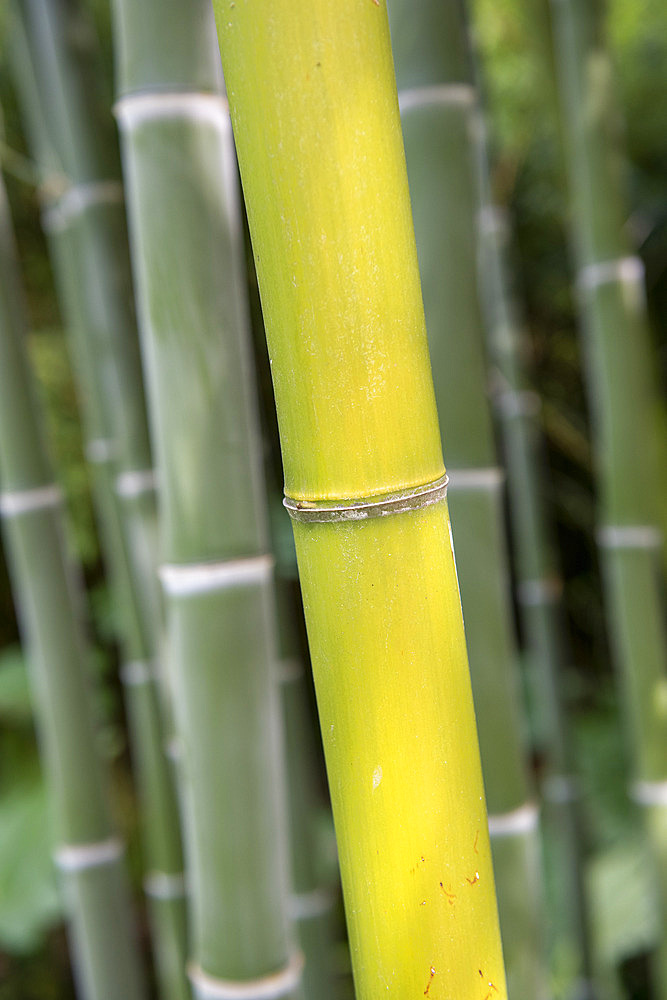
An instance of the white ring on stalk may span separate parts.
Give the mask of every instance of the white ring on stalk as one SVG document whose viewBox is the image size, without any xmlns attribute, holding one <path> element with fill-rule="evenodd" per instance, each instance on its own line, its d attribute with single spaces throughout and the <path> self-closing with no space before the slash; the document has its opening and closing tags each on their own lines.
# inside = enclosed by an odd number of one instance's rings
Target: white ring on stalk
<svg viewBox="0 0 667 1000">
<path fill-rule="evenodd" d="M 267 554 L 248 558 L 214 563 L 186 564 L 166 564 L 159 568 L 159 576 L 166 593 L 171 596 L 185 597 L 207 592 L 225 589 L 236 586 L 247 586 L 267 581 L 271 575 L 274 563 L 273 558 Z"/>
<path fill-rule="evenodd" d="M 113 837 L 102 841 L 86 844 L 64 845 L 56 849 L 54 856 L 55 864 L 63 871 L 78 871 L 113 863 L 120 859 L 124 852 L 124 845 L 120 839 Z"/>
<path fill-rule="evenodd" d="M 581 790 L 578 782 L 575 777 L 567 775 L 551 775 L 542 783 L 542 796 L 546 801 L 557 804 L 561 804 L 578 801 L 581 797 Z"/>
<path fill-rule="evenodd" d="M 161 119 L 174 119 L 181 118 L 193 120 L 203 120 L 222 127 L 227 127 L 229 120 L 229 106 L 226 97 L 219 94 L 200 92 L 154 93 L 144 93 L 127 95 L 119 100 L 113 107 L 113 112 L 121 127 L 129 129 L 141 124 Z"/>
<path fill-rule="evenodd" d="M 138 686 L 152 682 L 156 679 L 157 673 L 154 662 L 149 660 L 133 660 L 125 663 L 121 670 L 120 674 L 122 683 L 127 686 Z"/>
<path fill-rule="evenodd" d="M 107 462 L 117 457 L 117 449 L 116 444 L 113 440 L 104 438 L 96 438 L 88 442 L 85 447 L 85 455 L 88 461 L 94 464 Z"/>
<path fill-rule="evenodd" d="M 446 475 L 433 482 L 417 488 L 357 500 L 317 501 L 296 500 L 287 496 L 282 500 L 292 519 L 304 522 L 329 522 L 358 521 L 376 517 L 387 516 L 420 509 L 441 502 L 445 499 L 449 480 Z"/>
<path fill-rule="evenodd" d="M 15 491 L 8 491 L 0 494 L 0 514 L 4 517 L 12 517 L 39 510 L 56 507 L 61 504 L 63 497 L 62 489 L 57 484 L 50 484 L 45 486 L 27 490 Z"/>
<path fill-rule="evenodd" d="M 167 900 L 183 898 L 186 894 L 187 888 L 185 873 L 168 873 L 156 871 L 150 871 L 143 880 L 144 891 L 150 898 Z"/>
<path fill-rule="evenodd" d="M 432 105 L 458 106 L 469 108 L 475 105 L 477 97 L 477 91 L 473 85 L 462 83 L 447 84 L 409 88 L 399 91 L 398 97 L 399 103 L 399 109 L 401 113 L 414 109 Z"/>
<path fill-rule="evenodd" d="M 533 579 L 521 581 L 517 586 L 517 597 L 520 603 L 527 606 L 537 606 L 558 601 L 562 594 L 563 585 L 561 579 L 555 576 Z"/>
<path fill-rule="evenodd" d="M 223 980 L 207 975 L 197 966 L 189 965 L 188 976 L 193 987 L 197 1000 L 272 1000 L 288 994 L 297 988 L 301 980 L 304 963 L 304 958 L 301 952 L 296 952 L 286 967 L 276 972 L 254 980 L 240 981 Z"/>
<path fill-rule="evenodd" d="M 538 808 L 532 803 L 527 803 L 517 809 L 507 813 L 501 814 L 489 815 L 488 819 L 489 833 L 492 838 L 511 836 L 535 831 L 538 827 L 539 815 Z"/>
<path fill-rule="evenodd" d="M 120 204 L 124 201 L 123 186 L 118 180 L 100 180 L 69 186 L 59 200 L 57 204 L 57 210 L 61 224 L 66 222 L 85 211 L 90 207 L 106 204 Z"/>
<path fill-rule="evenodd" d="M 477 228 L 480 235 L 497 235 L 503 237 L 509 234 L 510 227 L 507 210 L 496 205 L 490 204 L 482 207 L 477 214 Z"/>
<path fill-rule="evenodd" d="M 645 806 L 652 806 L 650 805 L 662 806 L 667 805 L 667 781 L 636 781 L 630 788 L 629 792 L 630 798 L 640 805 Z"/>
<path fill-rule="evenodd" d="M 626 548 L 649 549 L 659 548 L 662 543 L 662 533 L 657 527 L 650 525 L 609 525 L 599 529 L 597 536 L 600 545 L 607 548 Z"/>
<path fill-rule="evenodd" d="M 115 486 L 118 496 L 124 498 L 133 498 L 156 490 L 157 480 L 155 469 L 145 469 L 143 470 L 132 470 L 123 472 L 117 477 Z"/>
<path fill-rule="evenodd" d="M 505 417 L 527 416 L 535 417 L 541 412 L 541 398 L 532 390 L 505 390 L 497 394 L 497 409 Z"/>
<path fill-rule="evenodd" d="M 289 897 L 288 910 L 290 917 L 295 921 L 312 919 L 327 913 L 334 907 L 334 897 L 332 893 L 322 888 L 318 888 L 309 892 L 293 894 Z"/>
<path fill-rule="evenodd" d="M 455 469 L 448 468 L 451 489 L 458 489 L 487 490 L 492 491 L 497 489 L 503 485 L 505 478 L 504 471 L 498 467 L 487 467 L 483 468 Z"/>
<path fill-rule="evenodd" d="M 587 264 L 580 268 L 577 275 L 577 286 L 582 290 L 591 290 L 601 285 L 617 281 L 623 283 L 634 284 L 644 282 L 644 266 L 642 260 L 637 255 L 622 257 L 610 260 Z"/>
</svg>

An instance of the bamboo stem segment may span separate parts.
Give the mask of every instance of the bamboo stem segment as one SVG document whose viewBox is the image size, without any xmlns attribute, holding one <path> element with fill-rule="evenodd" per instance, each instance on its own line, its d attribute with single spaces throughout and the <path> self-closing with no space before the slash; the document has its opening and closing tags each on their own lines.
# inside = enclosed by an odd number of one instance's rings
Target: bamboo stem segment
<svg viewBox="0 0 667 1000">
<path fill-rule="evenodd" d="M 303 12 L 285 0 L 215 5 L 224 69 L 250 225 L 272 367 L 285 471 L 286 502 L 293 526 L 332 799 L 357 995 L 364 1000 L 388 996 L 478 996 L 480 989 L 506 997 L 475 727 L 444 488 L 444 473 L 428 359 L 386 13 L 380 4 L 316 0 Z M 438 483 L 428 505 L 417 495 Z"/>
<path fill-rule="evenodd" d="M 54 813 L 55 860 L 60 871 L 69 922 L 74 971 L 80 995 L 93 1000 L 142 1000 L 145 994 L 141 962 L 133 933 L 129 894 L 124 871 L 122 845 L 113 832 L 105 791 L 106 781 L 98 751 L 87 682 L 87 650 L 82 630 L 80 599 L 64 550 L 60 490 L 53 486 L 35 409 L 34 393 L 24 348 L 26 329 L 4 186 L 0 185 L 0 471 L 3 487 L 0 509 L 11 565 L 12 580 L 24 638 L 28 648 L 42 757 Z"/>
</svg>

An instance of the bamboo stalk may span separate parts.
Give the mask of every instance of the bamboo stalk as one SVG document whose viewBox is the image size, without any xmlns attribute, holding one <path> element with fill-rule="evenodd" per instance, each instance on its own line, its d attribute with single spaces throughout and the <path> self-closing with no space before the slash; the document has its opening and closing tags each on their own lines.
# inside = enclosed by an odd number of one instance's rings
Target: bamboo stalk
<svg viewBox="0 0 667 1000">
<path fill-rule="evenodd" d="M 450 477 L 450 504 L 487 799 L 502 933 L 510 997 L 548 996 L 542 941 L 542 906 L 537 811 L 533 805 L 522 740 L 522 708 L 517 697 L 519 660 L 509 601 L 509 579 L 503 517 L 503 477 L 496 458 L 485 370 L 484 331 L 477 280 L 476 222 L 478 210 L 472 130 L 477 103 L 462 4 L 458 0 L 415 6 L 398 0 L 389 4 L 404 138 L 436 395 Z"/>
<path fill-rule="evenodd" d="M 87 78 L 82 56 L 70 40 L 79 36 L 81 8 L 48 4 L 47 8 L 25 4 L 16 25 L 13 54 L 18 90 L 27 116 L 32 145 L 43 172 L 43 214 L 62 307 L 67 320 L 83 406 L 87 457 L 92 468 L 95 505 L 102 534 L 103 548 L 120 614 L 126 700 L 134 765 L 139 789 L 148 899 L 158 977 L 164 997 L 180 1000 L 189 994 L 185 974 L 186 918 L 178 812 L 170 766 L 163 752 L 163 730 L 157 669 L 161 613 L 154 563 L 155 499 L 133 314 L 122 191 L 114 162 L 109 112 L 105 120 L 95 103 L 96 87 Z M 39 63 L 40 75 L 30 70 Z"/>
<path fill-rule="evenodd" d="M 112 826 L 105 788 L 107 781 L 97 749 L 86 674 L 88 653 L 81 625 L 81 599 L 63 547 L 60 490 L 53 482 L 36 416 L 33 388 L 24 349 L 26 326 L 4 187 L 0 186 L 0 470 L 2 477 L 0 508 L 14 591 L 24 639 L 28 647 L 42 758 L 53 806 L 55 850 L 70 926 L 70 941 L 78 993 L 89 1000 L 116 1000 L 121 996 L 134 1000 L 146 996 L 123 865 L 123 846 Z"/>
<path fill-rule="evenodd" d="M 594 991 L 583 864 L 581 798 L 562 689 L 565 654 L 561 600 L 562 586 L 542 494 L 545 464 L 540 418 L 540 398 L 531 387 L 527 373 L 528 336 L 509 277 L 508 262 L 512 234 L 507 213 L 494 202 L 491 189 L 485 122 L 481 113 L 476 124 L 481 200 L 479 217 L 480 271 L 488 346 L 493 365 L 494 395 L 508 475 L 508 497 L 514 549 L 517 599 L 524 631 L 536 722 L 533 742 L 541 760 L 542 830 L 556 859 L 554 863 L 555 911 L 551 913 L 552 945 L 559 953 L 560 964 L 571 971 L 574 995 L 581 998 L 594 997 Z"/>
<path fill-rule="evenodd" d="M 445 496 L 445 482 L 424 327 L 386 14 L 379 4 L 313 2 L 304 13 L 284 0 L 253 4 L 214 4 L 269 343 L 285 471 L 286 503 L 292 516 L 334 813 L 357 994 L 361 998 L 417 995 L 506 996 L 478 753 Z"/>
<path fill-rule="evenodd" d="M 625 219 L 609 60 L 604 44 L 601 11 L 598 5 L 562 0 L 551 5 L 571 204 L 571 224 L 578 296 L 597 455 L 600 489 L 598 542 L 609 611 L 609 627 L 625 711 L 631 755 L 630 796 L 645 812 L 657 862 L 663 911 L 666 905 L 664 816 L 667 799 L 667 721 L 661 701 L 666 682 L 667 644 L 661 574 L 661 535 L 657 525 L 657 404 L 646 318 L 641 260 L 633 255 L 624 232 Z M 667 996 L 667 942 L 663 923 L 659 996 Z"/>
<path fill-rule="evenodd" d="M 143 345 L 162 494 L 162 581 L 166 595 L 184 792 L 186 841 L 191 879 L 193 924 L 189 975 L 197 998 L 297 996 L 303 958 L 294 949 L 288 911 L 288 884 L 272 582 L 272 560 L 268 555 L 257 419 L 251 381 L 240 226 L 228 110 L 220 89 L 220 66 L 207 2 L 136 4 L 119 0 L 114 6 L 119 67 L 117 115 L 123 135 L 123 151 Z"/>
</svg>

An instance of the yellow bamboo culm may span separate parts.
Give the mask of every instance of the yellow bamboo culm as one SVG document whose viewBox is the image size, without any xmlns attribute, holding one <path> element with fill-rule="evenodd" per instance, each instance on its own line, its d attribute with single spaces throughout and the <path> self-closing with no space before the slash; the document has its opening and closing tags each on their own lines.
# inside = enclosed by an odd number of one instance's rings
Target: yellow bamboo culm
<svg viewBox="0 0 667 1000">
<path fill-rule="evenodd" d="M 477 740 L 443 478 L 444 472 L 428 354 L 384 0 L 313 0 L 304 6 L 291 0 L 215 0 L 223 62 L 258 273 L 276 395 L 285 470 L 286 503 L 292 516 L 336 828 L 358 999 L 504 1000 L 506 995 Z"/>
</svg>

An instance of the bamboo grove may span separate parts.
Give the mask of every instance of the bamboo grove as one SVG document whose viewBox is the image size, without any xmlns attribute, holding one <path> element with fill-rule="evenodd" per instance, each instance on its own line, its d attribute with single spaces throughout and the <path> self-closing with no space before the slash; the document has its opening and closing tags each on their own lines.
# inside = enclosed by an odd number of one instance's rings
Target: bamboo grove
<svg viewBox="0 0 667 1000">
<path fill-rule="evenodd" d="M 529 345 L 544 342 L 523 295 L 506 191 L 508 173 L 488 41 L 506 8 L 455 0 L 124 0 L 12 0 L 0 18 L 0 94 L 17 129 L 2 138 L 0 192 L 0 520 L 49 805 L 49 834 L 76 1000 L 408 1000 L 634 1000 L 667 1000 L 667 756 L 664 499 L 658 484 L 667 449 L 667 419 L 647 317 L 643 266 L 628 237 L 610 63 L 598 0 L 521 0 L 545 94 L 531 97 L 548 127 L 573 251 L 571 302 L 576 306 L 592 429 L 604 619 L 617 678 L 611 741 L 628 749 L 612 780 L 629 794 L 623 836 L 636 838 L 618 871 L 642 865 L 646 899 L 612 899 L 599 874 L 612 836 L 594 829 L 600 810 L 589 789 L 584 694 L 574 698 L 566 630 L 571 552 L 557 553 L 547 458 L 553 404 L 540 398 Z M 23 219 L 28 202 L 39 215 L 75 390 L 100 554 L 95 570 L 76 566 L 63 468 L 52 463 L 40 372 L 34 371 L 33 273 L 27 300 L 11 214 Z M 105 654 L 96 653 L 98 605 L 90 612 L 82 583 L 97 573 L 111 608 Z M 644 994 L 633 992 L 622 936 L 638 940 L 641 927 Z M 105 752 L 100 711 L 122 693 L 112 724 L 125 751 Z M 0 953 L 2 957 L 3 771 L 0 765 Z M 598 926 L 601 909 L 613 909 L 614 935 Z M 109 665 L 102 687 L 91 663 L 104 654 Z M 0 649 L 0 742 L 3 736 L 3 661 Z M 34 988 L 8 983 L 8 1000 Z"/>
</svg>

